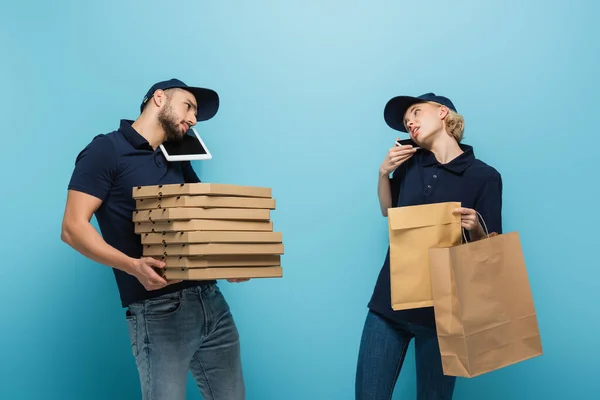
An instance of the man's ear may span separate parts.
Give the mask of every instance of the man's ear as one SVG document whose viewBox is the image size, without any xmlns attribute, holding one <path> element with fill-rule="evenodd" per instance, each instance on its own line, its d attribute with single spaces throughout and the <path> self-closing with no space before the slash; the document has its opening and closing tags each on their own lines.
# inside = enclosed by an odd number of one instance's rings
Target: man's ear
<svg viewBox="0 0 600 400">
<path fill-rule="evenodd" d="M 165 103 L 166 99 L 166 93 L 161 89 L 159 89 L 155 91 L 153 95 L 152 100 L 157 107 L 159 108 Z"/>
</svg>

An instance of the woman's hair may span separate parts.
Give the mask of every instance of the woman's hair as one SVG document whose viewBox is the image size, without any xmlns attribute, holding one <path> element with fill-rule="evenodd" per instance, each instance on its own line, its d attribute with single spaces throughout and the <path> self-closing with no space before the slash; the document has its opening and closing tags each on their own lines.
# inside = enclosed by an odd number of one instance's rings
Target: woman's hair
<svg viewBox="0 0 600 400">
<path fill-rule="evenodd" d="M 464 118 L 459 114 L 449 109 L 446 117 L 444 121 L 446 130 L 449 135 L 453 137 L 459 143 L 462 141 L 464 132 Z"/>
</svg>

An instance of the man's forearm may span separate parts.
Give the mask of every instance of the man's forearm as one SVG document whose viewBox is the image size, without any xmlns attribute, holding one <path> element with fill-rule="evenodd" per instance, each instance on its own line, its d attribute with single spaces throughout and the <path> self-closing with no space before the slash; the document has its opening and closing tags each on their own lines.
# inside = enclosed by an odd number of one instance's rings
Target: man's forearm
<svg viewBox="0 0 600 400">
<path fill-rule="evenodd" d="M 391 196 L 390 180 L 387 174 L 382 174 L 380 171 L 378 182 L 378 196 L 382 215 L 386 217 L 388 216 L 388 210 L 391 206 L 392 201 Z"/>
<path fill-rule="evenodd" d="M 64 223 L 61 236 L 62 240 L 68 244 L 73 248 L 85 256 L 101 264 L 118 269 L 133 275 L 134 264 L 133 259 L 106 243 L 99 233 L 88 221 L 85 222 L 76 222 Z"/>
</svg>

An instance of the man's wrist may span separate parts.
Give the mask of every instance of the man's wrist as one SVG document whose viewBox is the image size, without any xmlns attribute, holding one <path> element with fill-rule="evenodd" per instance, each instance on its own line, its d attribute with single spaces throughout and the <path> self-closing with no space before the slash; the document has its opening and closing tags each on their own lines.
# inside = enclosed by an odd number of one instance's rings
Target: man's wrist
<svg viewBox="0 0 600 400">
<path fill-rule="evenodd" d="M 129 274 L 134 276 L 137 272 L 137 268 L 136 259 L 128 256 L 124 255 L 123 259 L 116 263 L 115 268 L 119 269 Z"/>
</svg>

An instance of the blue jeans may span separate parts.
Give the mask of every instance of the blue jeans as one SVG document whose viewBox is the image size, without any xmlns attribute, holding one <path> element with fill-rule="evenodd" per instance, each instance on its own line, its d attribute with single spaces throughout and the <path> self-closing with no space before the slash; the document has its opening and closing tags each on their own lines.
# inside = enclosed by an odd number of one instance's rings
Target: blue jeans
<svg viewBox="0 0 600 400">
<path fill-rule="evenodd" d="M 205 400 L 245 400 L 245 391 L 240 356 L 240 346 L 238 332 L 228 305 L 216 283 L 203 286 L 194 287 L 141 302 L 130 304 L 126 317 L 129 328 L 132 350 L 136 361 L 140 379 L 143 400 L 185 400 L 187 373 L 191 372 Z"/>
<path fill-rule="evenodd" d="M 448 400 L 452 399 L 456 378 L 443 375 L 440 353 L 436 331 L 432 328 L 408 323 L 391 321 L 369 311 L 365 323 L 361 340 L 356 374 L 355 393 L 357 400 L 388 400 L 392 398 L 393 391 L 403 363 L 411 339 L 415 338 L 415 350 L 417 382 L 417 400 Z"/>
</svg>

